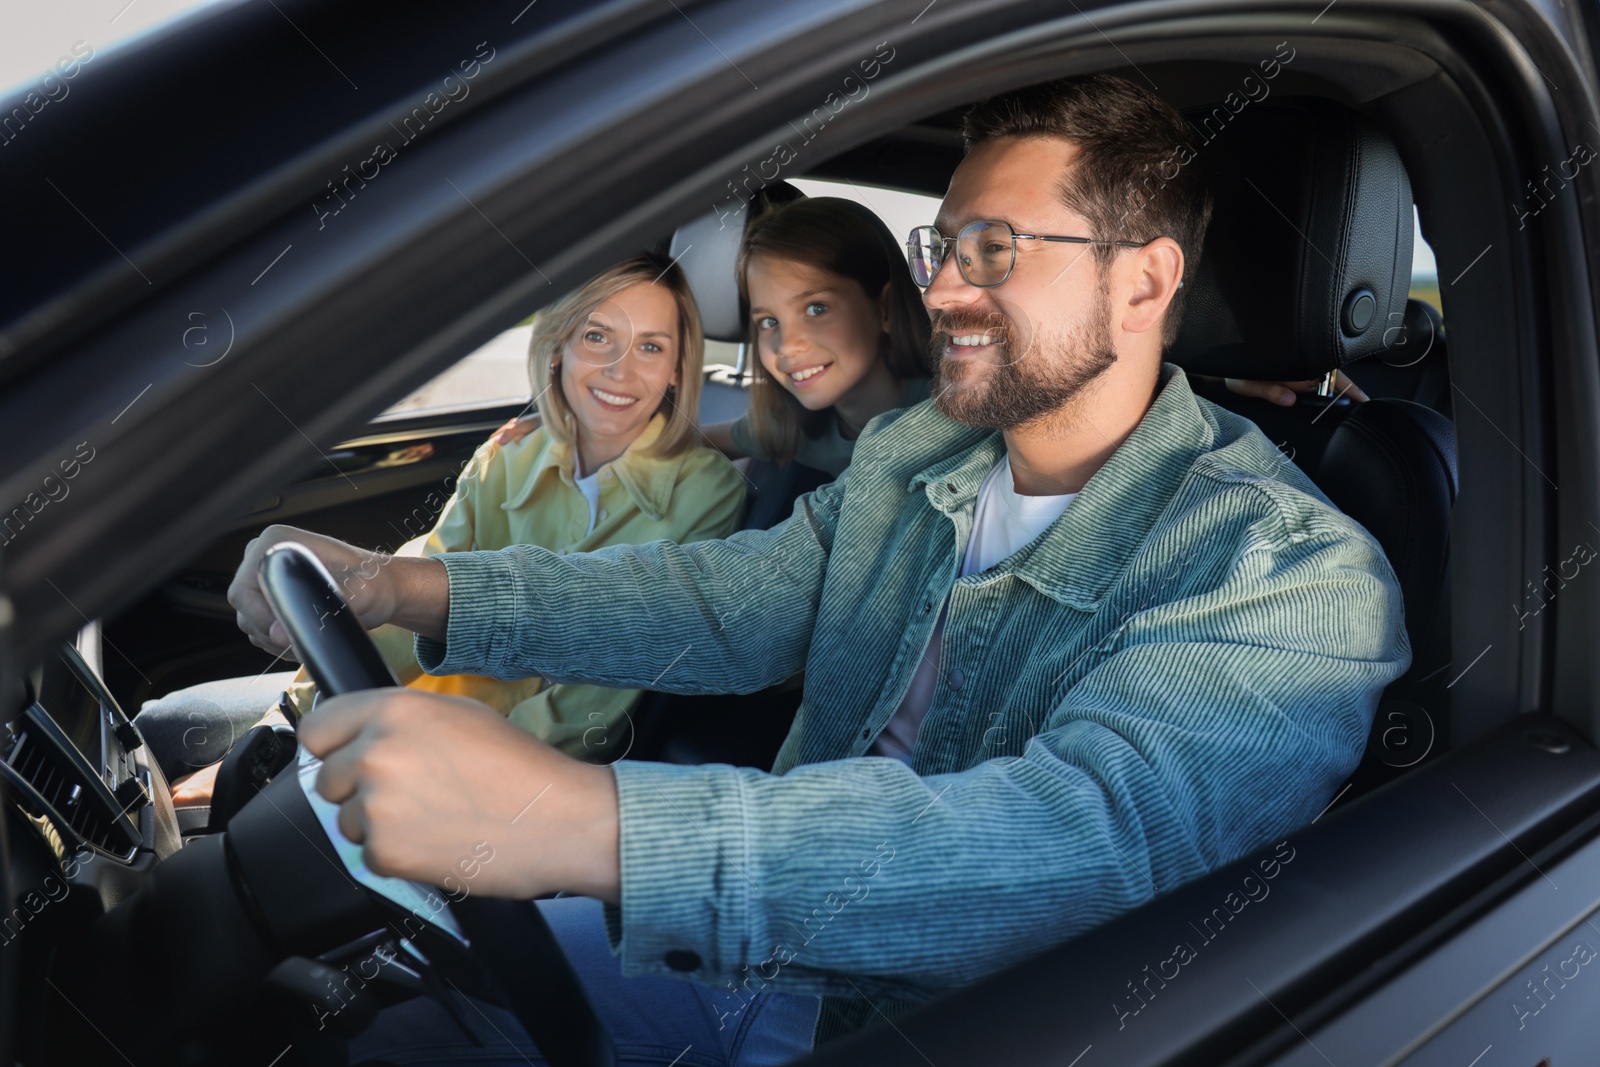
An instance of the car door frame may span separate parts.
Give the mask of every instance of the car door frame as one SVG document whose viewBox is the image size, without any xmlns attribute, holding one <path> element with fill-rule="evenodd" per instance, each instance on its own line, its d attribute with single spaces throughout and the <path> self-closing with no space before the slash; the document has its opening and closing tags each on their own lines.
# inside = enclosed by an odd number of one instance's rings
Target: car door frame
<svg viewBox="0 0 1600 1067">
<path fill-rule="evenodd" d="M 871 104 L 843 105 L 829 118 L 830 155 L 915 118 L 1033 76 L 1133 63 L 1201 24 L 1267 40 L 1297 18 L 1309 36 L 1405 37 L 1430 50 L 1449 82 L 1397 87 L 1413 97 L 1367 102 L 1392 119 L 1424 204 L 1423 225 L 1442 267 L 1512 295 L 1511 315 L 1463 298 L 1451 306 L 1452 360 L 1461 390 L 1489 424 L 1462 432 L 1463 499 L 1453 528 L 1455 653 L 1463 671 L 1453 740 L 1472 760 L 1520 715 L 1550 708 L 1594 737 L 1597 657 L 1591 656 L 1600 592 L 1582 582 L 1563 590 L 1554 610 L 1508 636 L 1504 606 L 1595 514 L 1600 377 L 1595 362 L 1595 284 L 1582 250 L 1600 246 L 1599 187 L 1591 170 L 1578 173 L 1543 225 L 1522 232 L 1486 219 L 1490 249 L 1449 228 L 1460 207 L 1518 187 L 1594 112 L 1594 66 L 1582 31 L 1534 2 L 1374 4 L 1345 0 L 1319 24 L 1310 4 L 1243 14 L 1205 3 L 1095 4 L 1066 17 L 1038 3 L 949 0 L 920 12 L 840 0 L 799 8 L 712 1 L 657 20 L 628 6 L 631 21 L 591 51 L 576 47 L 558 64 L 538 35 L 508 45 L 501 87 L 409 151 L 408 166 L 373 182 L 338 225 L 314 229 L 306 173 L 333 173 L 371 138 L 371 123 L 317 134 L 295 158 L 299 172 L 240 207 L 239 190 L 217 190 L 200 237 L 191 211 L 175 209 L 167 231 L 130 251 L 130 261 L 159 264 L 143 285 L 114 264 L 90 278 L 64 277 L 51 308 L 82 308 L 95 327 L 18 334 L 1 365 L 0 419 L 17 443 L 0 468 L 0 499 L 23 499 L 85 432 L 101 446 L 74 486 L 77 504 L 42 509 L 7 547 L 4 580 L 18 619 L 7 635 L 25 663 L 175 567 L 173 548 L 215 531 L 304 461 L 304 439 L 334 441 L 511 322 L 543 291 L 560 291 L 620 254 L 642 233 L 659 233 L 719 203 L 772 157 L 777 115 L 810 113 L 838 91 L 842 56 L 873 56 L 880 40 L 895 51 Z M 1536 850 L 1581 829 L 1591 748 L 1573 736 L 1580 771 L 1556 810 L 1526 808 L 1504 841 Z M 233 356 L 197 375 L 173 345 L 188 312 L 225 306 L 238 326 Z M 1426 135 L 1408 104 L 1423 94 L 1482 123 L 1471 144 L 1430 144 L 1433 161 L 1415 155 Z M 187 51 L 155 43 L 95 73 L 138 87 L 171 73 Z M 1509 759 L 1489 762 L 1496 813 L 1511 812 L 1531 779 Z M 318 38 L 356 49 L 357 17 L 294 8 Z M 1495 162 L 1453 195 L 1437 163 L 1454 152 Z M 1462 888 L 1490 894 L 1510 853 L 1500 847 Z M 396 61 L 425 71 L 440 51 L 409 40 Z M 1417 778 L 1373 795 L 1357 810 L 1383 812 Z M 273 83 L 248 92 L 282 91 L 286 108 L 316 100 L 316 93 Z M 259 418 L 260 396 L 282 407 L 282 424 Z M 1337 841 L 1356 823 L 1345 813 L 1327 823 Z M 237 436 L 233 454 L 214 454 L 226 430 Z M 50 153 L 18 157 L 43 169 Z M 1470 853 L 1476 836 L 1448 839 Z M 130 526 L 154 502 L 156 518 Z M 523 249 L 552 248 L 535 262 Z"/>
</svg>

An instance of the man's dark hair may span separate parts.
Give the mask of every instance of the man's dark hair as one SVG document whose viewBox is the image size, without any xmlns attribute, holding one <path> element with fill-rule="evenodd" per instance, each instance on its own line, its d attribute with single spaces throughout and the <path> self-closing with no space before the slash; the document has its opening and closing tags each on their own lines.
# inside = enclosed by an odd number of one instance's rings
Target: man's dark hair
<svg viewBox="0 0 1600 1067">
<path fill-rule="evenodd" d="M 1098 74 L 1063 79 L 1010 92 L 974 104 L 963 117 L 963 134 L 967 148 L 1002 137 L 1053 137 L 1070 141 L 1080 149 L 1074 167 L 1059 179 L 1062 202 L 1088 220 L 1092 237 L 1101 240 L 1148 240 L 1165 235 L 1175 240 L 1185 254 L 1184 287 L 1175 292 L 1163 325 L 1163 345 L 1170 345 L 1177 336 L 1185 299 L 1200 259 L 1204 235 L 1211 213 L 1211 196 L 1193 162 L 1196 156 L 1185 121 L 1166 101 L 1124 78 Z M 1118 245 L 1095 245 L 1095 253 L 1102 270 L 1118 254 Z"/>
</svg>

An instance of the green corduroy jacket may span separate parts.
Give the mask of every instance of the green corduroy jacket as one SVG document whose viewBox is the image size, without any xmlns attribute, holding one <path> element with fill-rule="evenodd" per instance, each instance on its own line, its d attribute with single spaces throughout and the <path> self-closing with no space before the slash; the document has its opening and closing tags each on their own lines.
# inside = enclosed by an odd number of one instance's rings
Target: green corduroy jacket
<svg viewBox="0 0 1600 1067">
<path fill-rule="evenodd" d="M 879 416 L 858 439 L 853 465 L 774 528 L 684 546 L 658 542 L 563 556 L 534 547 L 445 554 L 452 603 L 445 643 L 418 637 L 415 652 L 424 669 L 705 693 L 753 692 L 805 669 L 804 701 L 771 773 L 723 765 L 615 764 L 621 819 L 621 907 L 606 906 L 608 932 L 625 974 L 675 974 L 749 995 L 764 989 L 824 996 L 816 1036 L 819 1043 L 1012 964 L 1301 827 L 1317 815 L 1359 761 L 1379 694 L 1411 661 L 1397 579 L 1375 539 L 1333 505 L 1252 423 L 1194 396 L 1179 368 L 1166 363 L 1152 408 L 1063 514 L 1036 540 L 990 569 L 957 580 L 981 480 L 1005 452 L 1001 434 L 955 424 L 928 403 Z M 914 747 L 913 764 L 863 755 L 899 705 L 948 597 L 939 682 Z"/>
</svg>

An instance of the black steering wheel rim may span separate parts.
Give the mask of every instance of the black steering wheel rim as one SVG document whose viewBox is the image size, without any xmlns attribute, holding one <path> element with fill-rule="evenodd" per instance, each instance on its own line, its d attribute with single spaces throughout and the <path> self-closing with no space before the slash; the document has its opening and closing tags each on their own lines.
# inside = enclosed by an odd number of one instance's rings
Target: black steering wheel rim
<svg viewBox="0 0 1600 1067">
<path fill-rule="evenodd" d="M 477 959 L 501 991 L 508 1004 L 552 1067 L 613 1067 L 615 1050 L 574 969 L 534 902 L 471 896 L 448 905 L 470 943 L 465 951 Z M 325 568 L 304 545 L 286 541 L 268 549 L 260 565 L 260 584 L 299 658 L 324 696 L 399 684 Z M 282 816 L 315 827 L 314 846 L 336 857 L 293 773 L 282 773 L 228 823 L 233 855 L 270 927 L 290 924 L 289 937 L 320 937 L 318 923 L 307 924 L 297 906 L 292 917 L 280 908 L 272 885 L 283 867 L 270 841 L 280 836 Z M 399 906 L 362 886 L 385 912 Z M 297 827 L 303 837 L 313 836 L 304 825 Z M 281 944 L 286 932 L 274 930 Z M 346 872 L 345 887 L 354 887 Z"/>
</svg>

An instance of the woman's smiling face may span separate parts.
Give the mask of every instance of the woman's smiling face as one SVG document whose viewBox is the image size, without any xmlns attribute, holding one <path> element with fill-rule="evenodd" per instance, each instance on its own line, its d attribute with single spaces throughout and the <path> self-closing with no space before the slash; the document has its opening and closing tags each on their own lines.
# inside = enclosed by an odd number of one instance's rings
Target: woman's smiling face
<svg viewBox="0 0 1600 1067">
<path fill-rule="evenodd" d="M 879 362 L 879 344 L 888 323 L 882 300 L 871 300 L 855 280 L 798 262 L 757 255 L 747 262 L 746 278 L 759 358 L 769 375 L 811 411 L 829 408 L 864 380 Z"/>
<path fill-rule="evenodd" d="M 667 288 L 642 282 L 629 287 L 595 308 L 561 351 L 559 377 L 561 390 L 578 423 L 579 442 L 586 459 L 591 456 L 604 456 L 602 463 L 620 454 L 648 424 L 669 387 L 677 383 L 680 358 L 679 319 L 675 300 Z"/>
</svg>

